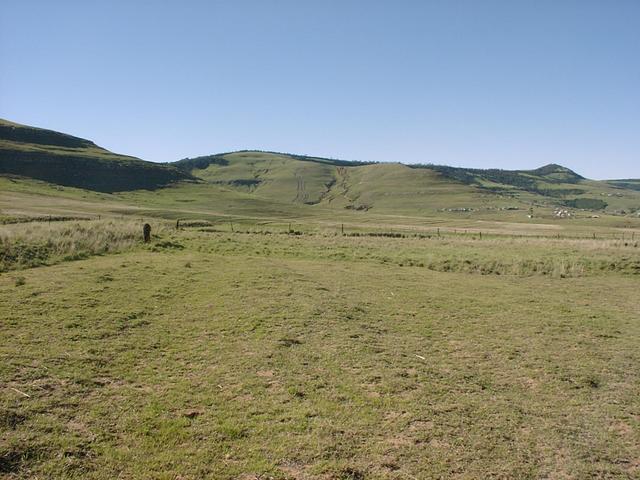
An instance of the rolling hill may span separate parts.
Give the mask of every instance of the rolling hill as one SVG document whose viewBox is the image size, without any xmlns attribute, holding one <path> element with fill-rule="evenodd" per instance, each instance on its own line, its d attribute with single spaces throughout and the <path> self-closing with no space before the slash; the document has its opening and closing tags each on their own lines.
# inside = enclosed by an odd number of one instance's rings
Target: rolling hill
<svg viewBox="0 0 640 480">
<path fill-rule="evenodd" d="M 481 209 L 528 209 L 532 206 L 561 207 L 598 211 L 634 211 L 640 208 L 639 182 L 631 180 L 606 182 L 589 180 L 567 168 L 552 163 L 534 170 L 469 169 L 426 164 L 376 163 L 360 163 L 271 152 L 240 151 L 181 160 L 174 163 L 179 168 L 207 183 L 279 202 L 327 206 L 366 211 L 372 209 L 387 213 L 419 213 L 425 210 L 442 209 L 465 212 Z"/>
<path fill-rule="evenodd" d="M 171 166 L 147 162 L 134 157 L 112 153 L 88 140 L 57 132 L 18 124 L 0 119 L 0 175 L 15 175 L 32 178 L 55 184 L 103 192 L 112 192 L 143 189 L 156 189 L 182 180 L 186 180 L 191 177 L 183 171 Z"/>
<path fill-rule="evenodd" d="M 0 124 L 0 175 L 14 175 L 41 180 L 52 184 L 75 187 L 98 192 L 134 192 L 144 190 L 157 190 L 154 203 L 162 204 L 162 198 L 224 209 L 226 205 L 252 205 L 253 210 L 311 209 L 315 208 L 359 212 L 373 211 L 387 215 L 423 215 L 439 211 L 451 213 L 522 211 L 520 218 L 532 208 L 544 208 L 548 212 L 558 207 L 595 212 L 626 214 L 640 212 L 640 180 L 593 181 L 561 165 L 551 164 L 532 170 L 471 169 L 428 164 L 417 164 L 358 162 L 264 151 L 239 151 L 185 159 L 167 164 L 147 162 L 134 157 L 116 154 L 97 146 L 91 141 L 57 132 L 17 124 L 2 120 Z"/>
</svg>

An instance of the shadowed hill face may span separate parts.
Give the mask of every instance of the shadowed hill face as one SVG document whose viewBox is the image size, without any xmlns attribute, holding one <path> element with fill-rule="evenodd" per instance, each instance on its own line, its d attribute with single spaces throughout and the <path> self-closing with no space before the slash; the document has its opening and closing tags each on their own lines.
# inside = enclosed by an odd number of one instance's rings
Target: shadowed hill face
<svg viewBox="0 0 640 480">
<path fill-rule="evenodd" d="M 188 179 L 189 175 L 172 166 L 155 164 L 132 157 L 116 154 L 100 147 L 88 140 L 49 130 L 31 127 L 0 120 L 0 174 L 9 174 L 33 178 L 64 186 L 69 186 L 104 192 L 112 192 L 143 189 L 156 189 L 178 181 Z"/>
<path fill-rule="evenodd" d="M 622 180 L 611 180 L 606 182 L 609 184 L 619 188 L 629 189 L 633 190 L 640 191 L 640 179 L 624 179 Z"/>
<path fill-rule="evenodd" d="M 54 131 L 27 126 L 18 124 L 0 119 L 0 140 L 9 141 L 27 144 L 47 145 L 52 146 L 72 148 L 99 148 L 92 142 L 88 140 Z"/>
</svg>

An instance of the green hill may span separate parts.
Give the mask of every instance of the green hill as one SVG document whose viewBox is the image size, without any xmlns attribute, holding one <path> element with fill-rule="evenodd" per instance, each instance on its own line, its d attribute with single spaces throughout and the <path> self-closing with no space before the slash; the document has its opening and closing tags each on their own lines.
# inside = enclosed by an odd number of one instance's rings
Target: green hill
<svg viewBox="0 0 640 480">
<path fill-rule="evenodd" d="M 172 166 L 162 165 L 144 161 L 137 158 L 113 153 L 96 145 L 88 140 L 57 132 L 18 124 L 0 119 L 0 173 L 28 177 L 60 185 L 76 187 L 103 192 L 112 192 L 145 189 L 156 189 L 190 177 L 187 173 Z"/>
<path fill-rule="evenodd" d="M 436 165 L 426 165 L 418 164 L 410 166 L 413 168 L 434 170 L 446 177 L 468 185 L 475 185 L 482 188 L 499 192 L 507 192 L 514 189 L 545 195 L 558 196 L 562 194 L 581 194 L 583 190 L 576 188 L 561 189 L 558 193 L 551 185 L 575 185 L 586 179 L 569 169 L 555 164 L 550 164 L 534 170 L 471 169 Z"/>
<path fill-rule="evenodd" d="M 372 211 L 386 215 L 426 216 L 439 212 L 456 215 L 474 212 L 492 215 L 496 212 L 521 212 L 500 215 L 505 218 L 522 219 L 531 208 L 541 208 L 548 213 L 559 207 L 585 211 L 627 214 L 640 211 L 640 180 L 592 181 L 556 163 L 530 170 L 471 169 L 428 164 L 357 162 L 283 153 L 259 151 L 239 151 L 184 159 L 168 164 L 158 164 L 110 152 L 88 140 L 57 132 L 16 124 L 0 119 L 0 174 L 27 177 L 55 184 L 108 193 L 156 190 L 153 202 L 163 206 L 163 199 L 207 209 L 249 208 L 257 216 L 267 212 L 317 209 L 362 212 Z M 185 181 L 195 183 L 192 188 L 180 185 Z"/>
<path fill-rule="evenodd" d="M 567 168 L 552 163 L 534 170 L 469 169 L 435 165 L 406 165 L 399 163 L 361 163 L 262 151 L 240 151 L 181 160 L 174 164 L 182 170 L 208 183 L 273 201 L 336 207 L 358 210 L 374 209 L 379 212 L 419 214 L 426 209 L 446 209 L 456 211 L 471 211 L 481 209 L 529 209 L 531 205 L 564 207 L 596 211 L 608 209 L 612 211 L 640 209 L 639 187 L 631 181 L 605 182 L 589 180 Z"/>
</svg>

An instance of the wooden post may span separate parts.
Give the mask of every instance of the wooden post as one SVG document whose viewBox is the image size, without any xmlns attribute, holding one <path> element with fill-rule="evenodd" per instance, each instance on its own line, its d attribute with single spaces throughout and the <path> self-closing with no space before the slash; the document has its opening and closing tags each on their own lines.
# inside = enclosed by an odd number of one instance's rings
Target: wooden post
<svg viewBox="0 0 640 480">
<path fill-rule="evenodd" d="M 344 224 L 341 224 L 341 233 L 344 237 Z"/>
<path fill-rule="evenodd" d="M 440 229 L 438 226 L 437 231 L 437 236 L 440 237 Z"/>
<path fill-rule="evenodd" d="M 230 222 L 231 232 L 234 232 L 233 222 L 231 220 Z"/>
<path fill-rule="evenodd" d="M 176 230 L 179 230 L 180 226 L 180 222 L 179 224 L 180 220 L 178 218 L 176 221 Z"/>
<path fill-rule="evenodd" d="M 482 232 L 479 232 L 479 237 L 481 241 L 482 239 Z"/>
<path fill-rule="evenodd" d="M 147 222 L 143 227 L 143 234 L 144 242 L 149 244 L 151 232 L 151 227 Z"/>
</svg>

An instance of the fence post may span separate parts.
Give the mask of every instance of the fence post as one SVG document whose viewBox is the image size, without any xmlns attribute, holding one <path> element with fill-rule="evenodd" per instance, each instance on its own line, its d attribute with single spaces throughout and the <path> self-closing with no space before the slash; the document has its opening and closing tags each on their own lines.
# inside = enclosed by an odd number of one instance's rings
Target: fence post
<svg viewBox="0 0 640 480">
<path fill-rule="evenodd" d="M 151 227 L 147 222 L 143 227 L 143 234 L 144 242 L 149 244 L 151 232 Z"/>
</svg>

